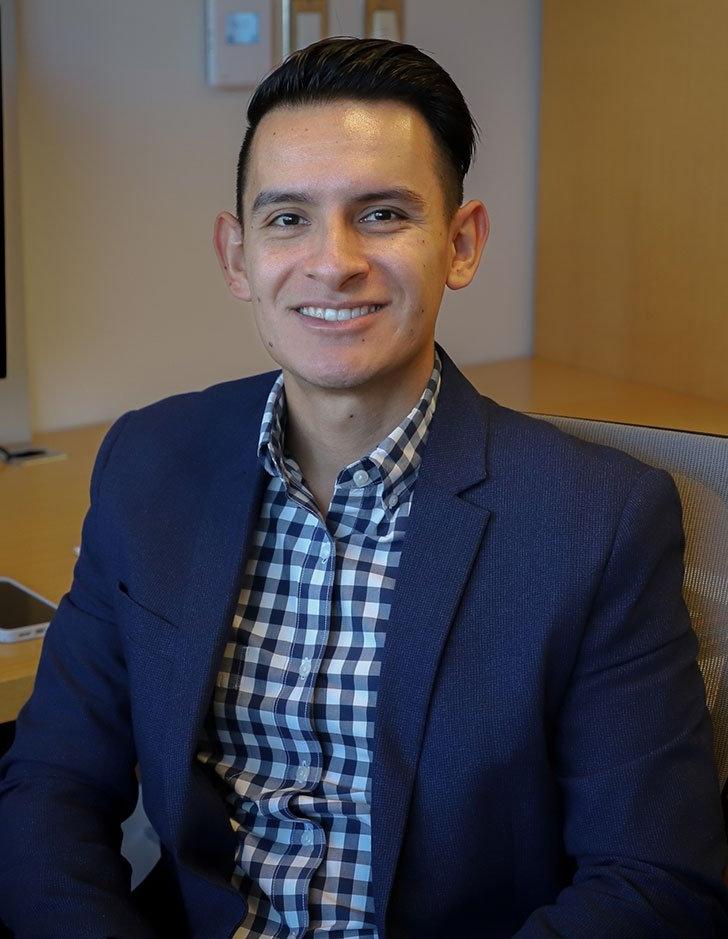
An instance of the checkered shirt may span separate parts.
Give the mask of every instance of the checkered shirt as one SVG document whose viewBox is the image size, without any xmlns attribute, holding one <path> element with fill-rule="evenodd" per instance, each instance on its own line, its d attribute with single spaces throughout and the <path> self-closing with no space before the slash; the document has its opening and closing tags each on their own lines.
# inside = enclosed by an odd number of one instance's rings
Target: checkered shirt
<svg viewBox="0 0 728 939">
<path fill-rule="evenodd" d="M 329 511 L 324 521 L 295 461 L 284 453 L 286 411 L 283 377 L 279 376 L 270 393 L 261 426 L 258 455 L 270 475 L 246 565 L 239 600 L 197 754 L 224 795 L 238 839 L 233 884 L 245 894 L 249 909 L 235 939 L 376 939 L 371 878 L 371 759 L 379 674 L 389 612 L 417 474 L 439 391 L 441 364 L 436 353 L 435 366 L 419 403 L 377 448 L 338 473 Z"/>
</svg>

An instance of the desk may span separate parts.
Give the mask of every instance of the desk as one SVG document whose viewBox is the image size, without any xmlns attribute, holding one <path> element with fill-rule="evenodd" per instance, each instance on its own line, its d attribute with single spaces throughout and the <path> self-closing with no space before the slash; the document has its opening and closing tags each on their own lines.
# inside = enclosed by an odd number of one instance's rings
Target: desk
<svg viewBox="0 0 728 939">
<path fill-rule="evenodd" d="M 671 391 L 634 381 L 626 381 L 560 364 L 543 358 L 532 357 L 464 367 L 462 371 L 481 392 L 508 406 L 521 411 L 676 429 L 724 436 L 728 435 L 728 403 Z"/>
<path fill-rule="evenodd" d="M 0 541 L 0 574 L 17 579 L 57 603 L 70 584 L 74 562 L 73 547 L 79 544 L 81 524 L 88 504 L 88 487 L 94 456 L 108 425 L 98 425 L 60 432 L 39 434 L 33 439 L 44 446 L 65 451 L 67 460 L 15 466 L 0 466 L 0 517 L 3 526 Z M 728 435 L 728 404 L 666 391 L 638 383 L 621 381 L 533 357 L 482 365 L 462 369 L 479 390 L 506 405 L 520 410 L 678 428 L 708 433 Z M 31 692 L 42 640 L 33 640 L 0 648 L 0 721 L 12 720 Z"/>
<path fill-rule="evenodd" d="M 0 514 L 2 535 L 0 539 L 0 575 L 16 579 L 57 604 L 68 588 L 76 558 L 72 550 L 80 541 L 81 524 L 88 505 L 88 488 L 94 457 L 108 425 L 104 424 L 51 433 L 40 433 L 34 436 L 34 443 L 66 453 L 66 459 L 11 465 L 0 464 Z M 0 722 L 12 720 L 31 692 L 42 641 L 38 639 L 0 646 Z"/>
</svg>

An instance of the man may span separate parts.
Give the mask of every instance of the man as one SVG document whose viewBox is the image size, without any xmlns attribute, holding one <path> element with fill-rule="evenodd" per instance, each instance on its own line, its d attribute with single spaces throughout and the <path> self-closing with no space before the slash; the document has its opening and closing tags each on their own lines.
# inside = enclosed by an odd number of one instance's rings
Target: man
<svg viewBox="0 0 728 939">
<path fill-rule="evenodd" d="M 19 719 L 16 742 L 2 769 L 2 914 L 17 936 L 331 937 L 335 939 L 450 939 L 454 937 L 707 937 L 727 934 L 728 902 L 720 879 L 725 856 L 710 732 L 694 639 L 680 594 L 682 539 L 678 498 L 668 477 L 614 451 L 586 445 L 479 396 L 433 340 L 443 289 L 466 287 L 476 272 L 489 229 L 483 203 L 462 201 L 462 182 L 473 152 L 473 123 L 461 94 L 440 67 L 415 48 L 378 41 L 329 40 L 293 55 L 254 94 L 239 164 L 237 213 L 217 218 L 214 242 L 230 291 L 251 304 L 262 339 L 282 371 L 167 400 L 120 419 L 100 449 L 74 582 L 47 635 L 35 693 Z M 147 813 L 162 841 L 162 860 L 134 896 L 119 848 L 119 823 L 134 807 L 138 761 Z"/>
</svg>

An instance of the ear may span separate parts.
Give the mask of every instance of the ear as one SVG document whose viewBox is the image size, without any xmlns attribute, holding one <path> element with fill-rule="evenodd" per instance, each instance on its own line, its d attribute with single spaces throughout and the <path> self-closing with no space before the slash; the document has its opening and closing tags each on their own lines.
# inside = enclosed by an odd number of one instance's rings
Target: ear
<svg viewBox="0 0 728 939">
<path fill-rule="evenodd" d="M 487 211 L 483 203 L 477 200 L 471 200 L 458 209 L 451 224 L 451 234 L 452 254 L 446 284 L 451 289 L 456 290 L 468 286 L 475 276 L 490 230 L 490 223 Z"/>
<path fill-rule="evenodd" d="M 240 224 L 235 216 L 228 212 L 222 212 L 217 217 L 215 221 L 213 240 L 214 247 L 227 285 L 232 295 L 241 300 L 250 301 L 252 296 L 244 265 L 243 244 L 243 238 Z"/>
</svg>

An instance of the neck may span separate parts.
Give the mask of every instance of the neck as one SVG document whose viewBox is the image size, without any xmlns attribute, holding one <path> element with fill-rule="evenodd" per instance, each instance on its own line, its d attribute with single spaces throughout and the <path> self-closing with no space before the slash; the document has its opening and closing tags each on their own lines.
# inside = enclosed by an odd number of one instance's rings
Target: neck
<svg viewBox="0 0 728 939">
<path fill-rule="evenodd" d="M 287 409 L 286 449 L 296 460 L 307 482 L 321 504 L 331 493 L 338 473 L 346 466 L 372 450 L 418 404 L 434 366 L 434 357 L 404 383 L 401 374 L 394 373 L 388 381 L 377 380 L 376 385 L 347 389 L 328 389 L 305 385 L 287 372 L 284 377 Z"/>
</svg>

